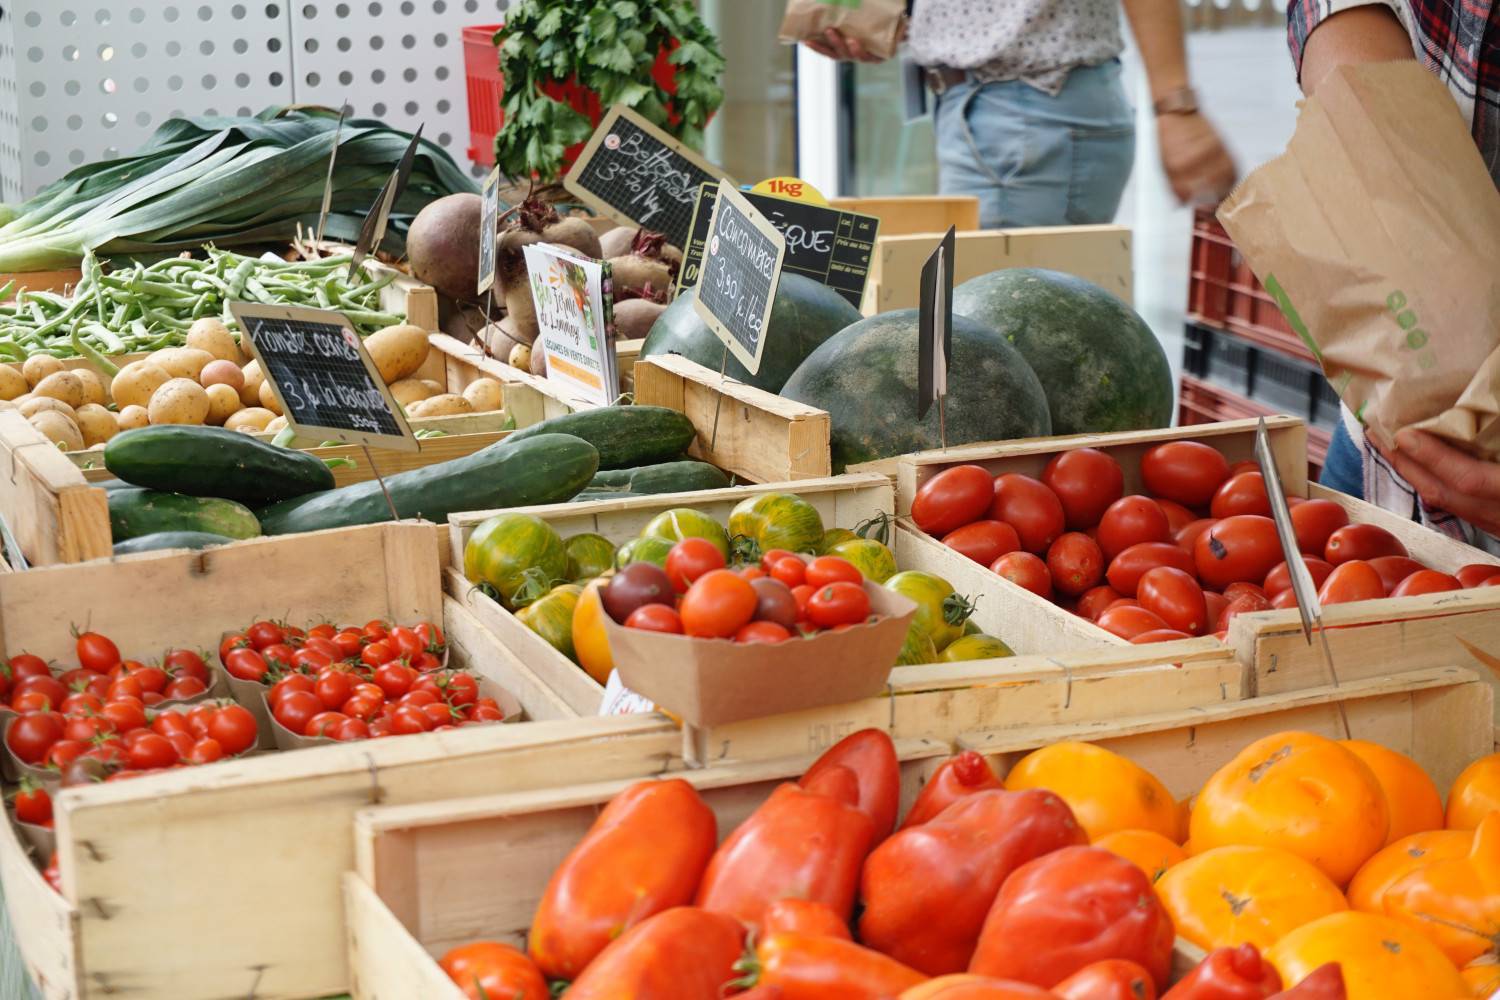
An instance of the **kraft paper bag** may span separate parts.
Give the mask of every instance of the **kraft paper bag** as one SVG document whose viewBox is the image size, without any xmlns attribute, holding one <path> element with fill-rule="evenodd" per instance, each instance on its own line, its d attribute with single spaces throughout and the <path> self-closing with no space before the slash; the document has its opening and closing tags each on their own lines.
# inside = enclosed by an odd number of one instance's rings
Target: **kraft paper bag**
<svg viewBox="0 0 1500 1000">
<path fill-rule="evenodd" d="M 857 41 L 871 54 L 887 59 L 896 56 L 906 17 L 906 0 L 789 0 L 779 32 L 779 42 L 790 44 L 820 39 L 828 28 L 834 28 Z"/>
<path fill-rule="evenodd" d="M 1413 60 L 1341 68 L 1304 104 L 1287 152 L 1253 172 L 1221 206 L 1218 217 L 1298 334 L 1320 360 L 1325 375 L 1377 445 L 1391 449 L 1395 432 L 1410 427 L 1428 431 L 1483 459 L 1500 456 L 1500 194 L 1454 101 L 1441 81 Z"/>
</svg>

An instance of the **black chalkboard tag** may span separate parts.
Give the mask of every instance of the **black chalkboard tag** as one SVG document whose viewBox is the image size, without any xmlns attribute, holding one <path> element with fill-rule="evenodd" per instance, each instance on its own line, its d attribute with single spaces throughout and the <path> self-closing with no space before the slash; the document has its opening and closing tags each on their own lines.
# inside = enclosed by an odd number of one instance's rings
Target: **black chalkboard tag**
<svg viewBox="0 0 1500 1000">
<path fill-rule="evenodd" d="M 482 202 L 477 293 L 482 294 L 491 291 L 496 278 L 497 260 L 498 221 L 500 209 L 499 186 L 500 173 L 497 166 L 484 181 L 481 192 Z"/>
<path fill-rule="evenodd" d="M 947 378 L 952 355 L 952 328 L 953 257 L 956 246 L 955 227 L 950 228 L 922 268 L 920 283 L 919 338 L 919 394 L 917 402 L 917 418 L 924 419 L 932 404 L 940 401 L 947 395 Z"/>
<path fill-rule="evenodd" d="M 758 372 L 765 346 L 765 334 L 779 281 L 786 248 L 784 237 L 727 179 L 720 183 L 708 236 L 706 256 L 693 307 L 729 350 L 752 374 Z"/>
<path fill-rule="evenodd" d="M 417 451 L 421 448 L 351 323 L 342 313 L 333 311 L 232 301 L 229 306 L 242 331 L 242 341 L 258 363 L 291 428 L 300 436 L 405 451 Z"/>
<path fill-rule="evenodd" d="M 386 232 L 391 211 L 404 190 L 411 173 L 423 126 L 419 125 L 401 158 L 381 189 L 363 223 L 355 247 L 349 273 L 350 279 L 354 278 L 367 255 L 378 251 Z"/>
<path fill-rule="evenodd" d="M 726 173 L 624 105 L 612 106 L 563 180 L 565 188 L 589 206 L 620 223 L 663 233 L 672 246 L 685 247 L 699 186 L 724 178 Z"/>
</svg>

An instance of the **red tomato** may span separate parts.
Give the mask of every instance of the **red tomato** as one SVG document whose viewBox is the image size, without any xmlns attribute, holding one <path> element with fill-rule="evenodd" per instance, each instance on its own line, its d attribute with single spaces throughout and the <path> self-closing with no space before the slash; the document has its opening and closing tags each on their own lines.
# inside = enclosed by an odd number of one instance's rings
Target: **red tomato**
<svg viewBox="0 0 1500 1000">
<path fill-rule="evenodd" d="M 1009 523 L 1015 529 L 1025 550 L 1037 554 L 1045 553 L 1053 541 L 1062 534 L 1066 527 L 1064 511 L 1058 497 L 1042 482 L 1018 473 L 1008 473 L 996 478 L 994 485 L 994 501 L 991 507 L 991 518 Z"/>
<path fill-rule="evenodd" d="M 1332 999 L 1333 994 L 1326 994 L 1315 986 L 1308 988 L 1313 977 L 1305 977 L 1296 988 L 1283 993 L 1281 977 L 1271 963 L 1265 960 L 1254 945 L 1246 943 L 1235 947 L 1223 947 L 1215 949 L 1174 986 L 1167 996 L 1177 1000 L 1254 1000 L 1274 996 L 1292 1000 Z M 1336 995 L 1342 999 L 1346 994 L 1336 963 L 1334 979 L 1339 983 Z"/>
<path fill-rule="evenodd" d="M 330 711 L 339 709 L 352 695 L 353 679 L 345 670 L 325 669 L 317 675 L 314 689 L 324 708 Z"/>
<path fill-rule="evenodd" d="M 187 763 L 194 765 L 201 765 L 211 763 L 222 759 L 225 755 L 222 746 L 215 740 L 209 737 L 205 737 L 194 742 L 191 748 L 184 758 Z"/>
<path fill-rule="evenodd" d="M 841 625 L 850 625 L 862 623 L 870 616 L 870 600 L 862 585 L 842 580 L 819 587 L 808 600 L 808 617 L 813 624 L 824 629 L 831 629 Z"/>
<path fill-rule="evenodd" d="M 1183 529 L 1198 519 L 1197 514 L 1186 507 L 1174 501 L 1162 498 L 1154 498 L 1157 504 L 1166 516 L 1169 530 L 1173 538 Z"/>
<path fill-rule="evenodd" d="M 978 563 L 987 566 L 1006 553 L 1020 551 L 1022 547 L 1017 530 L 1003 521 L 982 519 L 961 527 L 943 536 L 943 544 Z"/>
<path fill-rule="evenodd" d="M 1154 613 L 1141 607 L 1117 606 L 1105 611 L 1098 619 L 1096 624 L 1107 631 L 1128 641 L 1141 634 L 1168 628 L 1166 622 Z"/>
<path fill-rule="evenodd" d="M 767 621 L 753 621 L 740 629 L 734 637 L 735 641 L 741 643 L 756 643 L 773 644 L 785 641 L 792 637 L 791 632 L 781 625 Z"/>
<path fill-rule="evenodd" d="M 384 640 L 376 640 L 365 646 L 360 653 L 360 660 L 369 667 L 377 668 L 388 663 L 399 660 L 397 652 L 391 644 Z"/>
<path fill-rule="evenodd" d="M 1117 461 L 1104 452 L 1089 448 L 1080 448 L 1060 453 L 1052 458 L 1043 471 L 1041 479 L 1057 496 L 1063 507 L 1067 527 L 1074 530 L 1083 530 L 1096 525 L 1106 509 L 1123 495 L 1123 473 Z"/>
<path fill-rule="evenodd" d="M 84 632 L 77 635 L 75 646 L 76 655 L 80 665 L 85 669 L 101 672 L 106 672 L 120 662 L 120 653 L 115 643 L 106 637 L 96 632 Z"/>
<path fill-rule="evenodd" d="M 1262 587 L 1255 583 L 1243 582 L 1235 582 L 1224 588 L 1223 594 L 1231 602 L 1242 595 L 1249 594 L 1263 598 L 1267 596 Z"/>
<path fill-rule="evenodd" d="M 1141 608 L 1139 601 L 1133 598 L 1119 598 L 1103 609 L 1106 611 L 1111 610 L 1117 607 L 1122 607 Z"/>
<path fill-rule="evenodd" d="M 91 743 L 96 737 L 108 735 L 114 731 L 112 725 L 102 717 L 92 716 L 65 718 L 62 736 L 63 740 L 85 743 Z"/>
<path fill-rule="evenodd" d="M 383 697 L 379 699 L 361 694 L 352 697 L 341 707 L 341 711 L 349 717 L 366 721 L 372 720 L 379 712 L 385 703 Z"/>
<path fill-rule="evenodd" d="M 109 700 L 122 697 L 133 697 L 139 699 L 144 693 L 144 689 L 135 678 L 127 675 L 122 676 L 111 682 L 107 696 Z"/>
<path fill-rule="evenodd" d="M 816 589 L 837 582 L 846 582 L 862 586 L 864 578 L 860 570 L 847 560 L 836 556 L 821 556 L 814 559 L 808 564 L 805 582 Z"/>
<path fill-rule="evenodd" d="M 338 633 L 334 636 L 333 641 L 338 649 L 340 659 L 353 659 L 359 657 L 364 644 L 364 636 L 356 630 L 346 630 Z"/>
<path fill-rule="evenodd" d="M 366 637 L 372 640 L 378 640 L 386 638 L 389 633 L 389 624 L 379 619 L 372 619 L 364 625 L 362 632 Z"/>
<path fill-rule="evenodd" d="M 1069 532 L 1060 536 L 1048 550 L 1046 561 L 1055 589 L 1069 596 L 1077 596 L 1098 585 L 1103 578 L 1104 560 L 1099 545 L 1087 535 L 1079 532 Z"/>
<path fill-rule="evenodd" d="M 1382 556 L 1373 559 L 1365 560 L 1379 573 L 1388 593 L 1392 592 L 1408 577 L 1427 568 L 1419 562 L 1404 556 Z"/>
<path fill-rule="evenodd" d="M 62 681 L 49 675 L 36 675 L 23 678 L 13 686 L 13 696 L 29 693 L 44 695 L 50 708 L 59 708 L 69 695 L 69 689 Z"/>
<path fill-rule="evenodd" d="M 387 661 L 377 667 L 374 674 L 374 681 L 380 688 L 387 699 L 394 700 L 405 694 L 416 681 L 416 671 L 409 666 L 398 661 Z"/>
<path fill-rule="evenodd" d="M 1098 542 L 1106 560 L 1112 560 L 1127 548 L 1140 543 L 1170 541 L 1172 537 L 1166 515 L 1155 501 L 1147 497 L 1134 495 L 1122 498 L 1107 509 L 1098 525 Z"/>
<path fill-rule="evenodd" d="M 1262 589 L 1267 596 L 1272 598 L 1291 587 L 1288 564 L 1284 561 L 1275 566 L 1267 575 L 1262 585 Z M 1303 555 L 1303 561 L 1312 579 L 1314 588 L 1320 588 L 1334 567 L 1319 557 Z"/>
<path fill-rule="evenodd" d="M 273 710 L 273 718 L 293 734 L 305 734 L 308 724 L 312 718 L 324 710 L 322 703 L 314 693 L 300 690 L 289 690 L 279 701 Z"/>
<path fill-rule="evenodd" d="M 398 657 L 410 660 L 425 650 L 425 645 L 414 629 L 403 627 L 397 627 L 391 630 L 388 640 L 397 651 Z"/>
<path fill-rule="evenodd" d="M 249 647 L 239 647 L 231 650 L 224 659 L 225 668 L 231 676 L 241 680 L 252 681 L 262 681 L 269 670 L 269 666 L 259 652 Z"/>
<path fill-rule="evenodd" d="M 50 712 L 30 712 L 17 717 L 11 724 L 6 734 L 7 747 L 25 764 L 36 764 L 43 760 L 49 749 L 63 737 L 63 723 L 60 715 Z"/>
<path fill-rule="evenodd" d="M 49 767 L 64 770 L 88 749 L 88 744 L 82 742 L 63 739 L 53 743 L 44 756 L 43 765 Z"/>
<path fill-rule="evenodd" d="M 1206 507 L 1221 485 L 1231 477 L 1228 461 L 1215 449 L 1198 441 L 1179 441 L 1153 446 L 1141 458 L 1141 475 L 1147 489 L 1151 494 L 1175 501 L 1191 508 Z"/>
<path fill-rule="evenodd" d="M 921 485 L 912 503 L 911 516 L 917 527 L 928 534 L 940 537 L 963 525 L 983 517 L 994 501 L 996 485 L 993 477 L 984 468 L 974 465 L 963 465 L 946 469 Z"/>
<path fill-rule="evenodd" d="M 1264 595 L 1252 592 L 1244 592 L 1233 598 L 1228 598 L 1228 602 L 1221 612 L 1215 624 L 1215 631 L 1222 631 L 1227 630 L 1232 619 L 1239 614 L 1244 613 L 1267 611 L 1272 609 L 1272 604 Z"/>
<path fill-rule="evenodd" d="M 1012 552 L 1001 556 L 990 568 L 993 572 L 1015 584 L 1041 597 L 1050 600 L 1053 594 L 1051 573 L 1046 563 L 1039 557 L 1029 552 Z"/>
<path fill-rule="evenodd" d="M 730 638 L 752 619 L 758 602 L 755 589 L 748 581 L 726 570 L 717 570 L 707 574 L 694 583 L 684 596 L 679 610 L 685 635 L 712 638 Z"/>
<path fill-rule="evenodd" d="M 446 639 L 439 625 L 429 622 L 421 622 L 416 627 L 416 631 L 426 645 L 427 651 L 435 655 L 441 655 L 446 647 Z"/>
<path fill-rule="evenodd" d="M 801 562 L 801 558 L 794 553 L 784 549 L 773 549 L 767 551 L 762 555 L 760 563 L 762 569 L 769 573 L 776 563 L 785 558 L 794 558 Z"/>
<path fill-rule="evenodd" d="M 14 694 L 11 701 L 11 707 L 13 711 L 23 714 L 30 712 L 45 711 L 50 711 L 57 707 L 48 695 L 39 691 L 22 691 Z"/>
<path fill-rule="evenodd" d="M 1095 621 L 1111 603 L 1121 598 L 1120 594 L 1108 585 L 1101 585 L 1091 589 L 1079 597 L 1076 608 L 1078 614 L 1091 621 Z"/>
<path fill-rule="evenodd" d="M 1157 615 L 1171 628 L 1192 635 L 1201 635 L 1210 625 L 1203 591 L 1191 573 L 1174 567 L 1159 566 L 1142 574 L 1138 587 L 1138 598 L 1143 608 Z"/>
<path fill-rule="evenodd" d="M 349 717 L 340 712 L 334 711 L 323 711 L 316 714 L 307 722 L 305 731 L 301 734 L 310 737 L 325 737 L 332 738 L 334 733 Z"/>
<path fill-rule="evenodd" d="M 59 710 L 65 715 L 72 716 L 97 714 L 103 707 L 103 700 L 85 690 L 68 695 L 59 706 Z"/>
<path fill-rule="evenodd" d="M 100 716 L 111 725 L 115 731 L 123 734 L 147 726 L 147 721 L 143 703 L 138 699 L 120 698 L 106 702 Z"/>
<path fill-rule="evenodd" d="M 1270 517 L 1271 507 L 1262 475 L 1259 471 L 1246 471 L 1233 476 L 1224 483 L 1216 493 L 1210 505 L 1210 516 L 1220 519 L 1238 515 L 1254 514 Z"/>
<path fill-rule="evenodd" d="M 774 563 L 769 570 L 770 577 L 789 587 L 797 587 L 806 583 L 807 565 L 801 558 L 795 556 L 790 558 L 784 558 Z"/>
<path fill-rule="evenodd" d="M 13 681 L 18 681 L 31 676 L 51 676 L 51 667 L 46 661 L 35 655 L 26 653 L 21 653 L 11 658 L 8 663 Z M 1500 572 L 1500 568 L 1496 568 L 1495 572 Z"/>
<path fill-rule="evenodd" d="M 479 691 L 477 679 L 473 675 L 462 672 L 454 672 L 446 677 L 441 683 L 443 699 L 449 704 L 457 708 L 466 708 L 475 705 L 479 699 Z"/>
<path fill-rule="evenodd" d="M 1349 523 L 1347 512 L 1335 502 L 1323 499 L 1313 499 L 1298 505 L 1291 511 L 1291 520 L 1300 551 L 1321 557 L 1332 534 Z"/>
<path fill-rule="evenodd" d="M 313 652 L 323 655 L 331 662 L 336 662 L 345 658 L 338 644 L 334 640 L 318 636 L 310 636 L 305 642 L 299 652 Z"/>
<path fill-rule="evenodd" d="M 792 588 L 792 594 L 797 606 L 797 620 L 803 622 L 808 621 L 807 614 L 807 603 L 815 589 L 805 584 Z"/>
<path fill-rule="evenodd" d="M 305 674 L 291 674 L 281 678 L 272 686 L 267 694 L 267 701 L 270 707 L 274 710 L 284 696 L 291 691 L 303 691 L 311 693 L 316 693 L 316 683 L 314 678 Z"/>
<path fill-rule="evenodd" d="M 1500 564 L 1469 564 L 1459 569 L 1455 575 L 1464 588 L 1471 588 L 1480 586 L 1493 577 L 1500 573 Z"/>
<path fill-rule="evenodd" d="M 329 734 L 335 740 L 345 742 L 362 740 L 371 738 L 371 730 L 366 721 L 355 718 L 347 718 Z"/>
<path fill-rule="evenodd" d="M 639 607 L 629 615 L 624 623 L 626 627 L 671 634 L 683 634 L 684 630 L 682 621 L 676 610 L 668 606 L 653 604 Z"/>
<path fill-rule="evenodd" d="M 1194 548 L 1194 560 L 1199 577 L 1208 588 L 1222 589 L 1235 582 L 1250 582 L 1264 580 L 1269 571 L 1284 558 L 1274 523 L 1270 518 L 1257 515 L 1239 515 L 1221 520 L 1198 538 Z"/>
<path fill-rule="evenodd" d="M 1289 587 L 1276 593 L 1271 598 L 1271 604 L 1272 608 L 1281 610 L 1295 608 L 1297 607 L 1296 593 Z"/>
<path fill-rule="evenodd" d="M 1366 561 L 1351 560 L 1336 566 L 1320 589 L 1319 602 L 1324 605 L 1343 603 L 1382 598 L 1386 596 L 1384 583 L 1378 571 Z"/>
<path fill-rule="evenodd" d="M 138 738 L 129 743 L 127 749 L 127 758 L 130 768 L 137 770 L 150 770 L 170 767 L 179 762 L 180 754 L 171 741 L 161 735 L 148 731 L 142 731 Z"/>
<path fill-rule="evenodd" d="M 23 823 L 35 825 L 51 825 L 53 814 L 50 792 L 28 776 L 22 776 L 19 790 L 14 795 L 12 801 L 15 811 L 16 819 Z"/>
<path fill-rule="evenodd" d="M 708 538 L 690 537 L 677 542 L 668 553 L 664 567 L 677 593 L 684 593 L 693 582 L 710 571 L 724 568 L 727 563 L 723 554 Z"/>
<path fill-rule="evenodd" d="M 1349 524 L 1335 531 L 1329 538 L 1324 551 L 1324 558 L 1335 566 L 1351 560 L 1367 561 L 1383 556 L 1409 556 L 1408 552 L 1404 545 L 1388 530 L 1372 524 Z"/>
<path fill-rule="evenodd" d="M 391 717 L 391 733 L 399 735 L 407 735 L 431 731 L 435 726 L 434 720 L 425 712 L 424 707 L 409 705 L 401 705 L 394 710 Z"/>
<path fill-rule="evenodd" d="M 1131 546 L 1120 553 L 1110 563 L 1106 574 L 1109 585 L 1121 594 L 1130 597 L 1136 596 L 1141 577 L 1148 571 L 1159 566 L 1175 567 L 1189 573 L 1193 571 L 1193 558 L 1177 545 L 1167 542 L 1145 542 Z"/>
<path fill-rule="evenodd" d="M 1139 644 L 1143 645 L 1192 638 L 1189 633 L 1169 628 L 1155 629 L 1135 635 L 1128 640 L 1131 644 Z"/>
<path fill-rule="evenodd" d="M 253 647 L 258 650 L 263 650 L 268 646 L 285 643 L 286 637 L 285 629 L 277 623 L 271 621 L 264 620 L 253 623 L 246 631 L 246 637 Z"/>
<path fill-rule="evenodd" d="M 129 673 L 141 686 L 144 693 L 161 693 L 166 686 L 168 679 L 166 672 L 162 668 L 155 666 L 140 666 Z"/>
<path fill-rule="evenodd" d="M 1393 597 L 1402 597 L 1443 592 L 1461 589 L 1461 585 L 1456 577 L 1431 570 L 1424 569 L 1412 574 L 1405 579 L 1389 594 Z"/>
<path fill-rule="evenodd" d="M 1229 603 L 1229 599 L 1216 591 L 1204 590 L 1206 613 L 1206 620 L 1211 627 L 1215 627 L 1223 612 Z"/>
</svg>

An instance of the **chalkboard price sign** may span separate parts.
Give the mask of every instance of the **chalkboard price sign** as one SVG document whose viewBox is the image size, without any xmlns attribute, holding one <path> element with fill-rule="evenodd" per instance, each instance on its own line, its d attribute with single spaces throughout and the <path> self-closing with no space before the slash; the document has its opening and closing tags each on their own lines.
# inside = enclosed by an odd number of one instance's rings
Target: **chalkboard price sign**
<svg viewBox="0 0 1500 1000">
<path fill-rule="evenodd" d="M 234 302 L 229 305 L 243 332 L 243 341 L 257 360 L 292 429 L 299 435 L 415 452 L 420 447 L 353 326 L 343 314 L 332 311 Z"/>
<path fill-rule="evenodd" d="M 590 206 L 621 223 L 664 233 L 669 243 L 682 249 L 687 240 L 699 186 L 725 177 L 723 172 L 633 111 L 619 104 L 610 110 L 563 181 L 565 188 Z"/>
<path fill-rule="evenodd" d="M 780 232 L 728 181 L 721 181 L 708 235 L 705 256 L 694 309 L 734 355 L 752 374 L 758 372 L 765 347 L 765 334 L 786 253 L 786 241 Z"/>
<path fill-rule="evenodd" d="M 497 166 L 488 176 L 483 184 L 481 194 L 482 200 L 477 294 L 482 295 L 490 291 L 496 279 L 498 223 L 500 205 L 499 190 L 499 170 Z"/>
</svg>

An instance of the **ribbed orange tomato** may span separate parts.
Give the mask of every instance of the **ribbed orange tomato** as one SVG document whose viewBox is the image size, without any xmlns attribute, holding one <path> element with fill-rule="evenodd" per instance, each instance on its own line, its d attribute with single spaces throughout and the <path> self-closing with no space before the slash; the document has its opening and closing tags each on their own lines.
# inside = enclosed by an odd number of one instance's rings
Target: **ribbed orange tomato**
<svg viewBox="0 0 1500 1000">
<path fill-rule="evenodd" d="M 1270 735 L 1249 745 L 1210 778 L 1196 798 L 1190 821 L 1190 840 L 1195 853 L 1230 845 L 1254 845 L 1283 848 L 1319 866 L 1338 886 L 1346 885 L 1362 864 L 1384 845 L 1390 821 L 1385 796 L 1374 773 L 1359 757 L 1334 741 L 1312 733 L 1291 731 Z"/>
<path fill-rule="evenodd" d="M 1249 943 L 1263 950 L 1288 933 L 1321 917 L 1348 909 L 1344 895 L 1318 867 L 1287 851 L 1269 847 L 1224 846 L 1199 854 L 1172 868 L 1156 883 L 1157 893 L 1171 916 L 1178 935 L 1207 950 Z"/>
<path fill-rule="evenodd" d="M 1474 830 L 1487 813 L 1500 810 L 1500 754 L 1492 754 L 1475 760 L 1459 775 L 1449 792 L 1446 816 L 1447 828 Z"/>
<path fill-rule="evenodd" d="M 1456 966 L 1463 967 L 1486 955 L 1495 956 L 1495 944 L 1500 931 L 1500 814 L 1491 814 L 1481 821 L 1466 857 L 1437 860 L 1410 872 L 1390 886 L 1382 895 L 1383 912 L 1408 924 L 1438 946 Z"/>
<path fill-rule="evenodd" d="M 571 632 L 576 659 L 589 676 L 602 685 L 606 684 L 613 669 L 612 657 L 603 622 L 605 613 L 599 591 L 606 581 L 601 578 L 588 584 L 579 598 L 572 617 Z"/>
<path fill-rule="evenodd" d="M 1172 840 L 1154 831 L 1133 829 L 1112 832 L 1094 841 L 1094 846 L 1108 850 L 1136 864 L 1156 883 L 1168 869 L 1188 858 L 1187 852 Z"/>
<path fill-rule="evenodd" d="M 1500 963 L 1493 957 L 1488 956 L 1464 968 L 1461 972 L 1461 977 L 1470 988 L 1474 997 L 1481 998 L 1491 998 L 1500 988 Z"/>
<path fill-rule="evenodd" d="M 1363 740 L 1344 740 L 1338 742 L 1366 763 L 1375 775 L 1386 796 L 1391 824 L 1386 839 L 1387 845 L 1415 833 L 1441 829 L 1444 825 L 1444 813 L 1441 795 L 1434 782 L 1416 762 L 1409 757 L 1376 743 Z"/>
<path fill-rule="evenodd" d="M 1472 830 L 1435 830 L 1411 835 L 1384 848 L 1364 864 L 1349 885 L 1347 896 L 1350 906 L 1360 911 L 1384 914 L 1383 898 L 1387 889 L 1412 872 L 1438 861 L 1467 857 L 1473 841 Z"/>
<path fill-rule="evenodd" d="M 1351 910 L 1324 917 L 1288 934 L 1266 951 L 1266 957 L 1277 969 L 1286 983 L 1296 983 L 1326 962 L 1339 962 L 1343 973 L 1348 1000 L 1454 1000 L 1472 995 L 1455 966 L 1425 937 L 1394 919 Z"/>
<path fill-rule="evenodd" d="M 1092 744 L 1077 742 L 1061 742 L 1036 750 L 1017 763 L 1006 777 L 1005 786 L 1009 791 L 1037 788 L 1052 791 L 1066 802 L 1091 841 L 1112 832 L 1129 829 L 1151 830 L 1171 839 L 1177 837 L 1179 824 L 1176 800 L 1155 776 L 1123 756 Z"/>
</svg>

